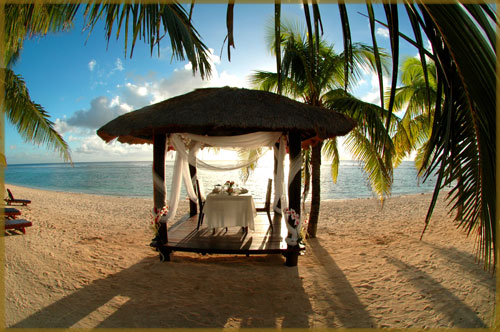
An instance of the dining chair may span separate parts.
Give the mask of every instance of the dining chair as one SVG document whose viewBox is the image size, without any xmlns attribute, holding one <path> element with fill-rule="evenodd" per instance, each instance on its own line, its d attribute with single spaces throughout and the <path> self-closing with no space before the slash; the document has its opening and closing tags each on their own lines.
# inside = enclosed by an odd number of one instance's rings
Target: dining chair
<svg viewBox="0 0 500 332">
<path fill-rule="evenodd" d="M 273 227 L 273 225 L 270 213 L 271 206 L 271 202 L 272 180 L 270 177 L 268 180 L 268 183 L 266 195 L 266 199 L 263 207 L 256 208 L 256 212 L 265 212 L 267 213 L 270 224 L 271 230 Z"/>
<path fill-rule="evenodd" d="M 201 195 L 200 187 L 198 178 L 197 180 L 196 178 L 196 187 L 198 200 L 199 210 L 199 215 L 198 219 L 197 230 L 199 229 L 203 222 L 203 219 L 204 215 L 203 210 L 205 202 L 202 200 Z"/>
</svg>

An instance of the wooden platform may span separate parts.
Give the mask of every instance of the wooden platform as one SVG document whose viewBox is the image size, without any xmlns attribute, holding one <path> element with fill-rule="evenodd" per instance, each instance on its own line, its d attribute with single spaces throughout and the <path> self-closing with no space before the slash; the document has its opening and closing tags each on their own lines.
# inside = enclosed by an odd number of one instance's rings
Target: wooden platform
<svg viewBox="0 0 500 332">
<path fill-rule="evenodd" d="M 241 227 L 229 227 L 228 229 L 220 228 L 215 229 L 215 233 L 203 224 L 198 231 L 197 228 L 198 215 L 191 217 L 187 217 L 168 228 L 168 243 L 161 248 L 163 252 L 179 251 L 196 252 L 204 254 L 209 253 L 234 254 L 269 254 L 273 253 L 278 254 L 287 252 L 287 246 L 285 239 L 288 233 L 282 217 L 278 214 L 274 215 L 273 226 L 271 229 L 267 215 L 258 213 L 255 219 L 255 229 L 244 232 Z"/>
</svg>

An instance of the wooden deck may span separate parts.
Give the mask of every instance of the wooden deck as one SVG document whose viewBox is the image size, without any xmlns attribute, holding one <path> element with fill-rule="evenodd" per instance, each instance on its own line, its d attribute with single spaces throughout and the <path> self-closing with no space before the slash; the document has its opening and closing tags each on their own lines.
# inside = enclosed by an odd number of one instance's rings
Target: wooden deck
<svg viewBox="0 0 500 332">
<path fill-rule="evenodd" d="M 198 231 L 197 228 L 198 215 L 191 217 L 186 217 L 168 228 L 168 243 L 163 246 L 161 251 L 167 254 L 172 251 L 183 251 L 203 253 L 238 254 L 279 254 L 287 252 L 287 245 L 285 241 L 287 234 L 287 230 L 282 217 L 278 214 L 274 215 L 273 226 L 271 229 L 267 215 L 258 213 L 255 219 L 255 229 L 244 232 L 241 227 L 229 227 L 226 232 L 226 228 L 219 228 L 215 229 L 215 233 L 203 224 Z"/>
</svg>

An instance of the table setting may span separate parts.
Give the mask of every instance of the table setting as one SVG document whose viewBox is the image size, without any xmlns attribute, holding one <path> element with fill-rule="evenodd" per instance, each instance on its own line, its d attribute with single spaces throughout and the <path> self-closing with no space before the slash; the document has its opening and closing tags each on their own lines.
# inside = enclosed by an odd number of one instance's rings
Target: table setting
<svg viewBox="0 0 500 332">
<path fill-rule="evenodd" d="M 249 191 L 245 188 L 241 187 L 233 181 L 226 181 L 225 185 L 221 185 L 219 184 L 215 185 L 211 193 L 213 194 L 234 195 L 246 194 Z"/>
<path fill-rule="evenodd" d="M 207 196 L 203 211 L 205 220 L 207 227 L 212 229 L 236 226 L 245 228 L 245 230 L 249 229 L 254 230 L 254 219 L 256 211 L 252 195 L 249 194 L 247 189 L 240 187 L 233 181 L 228 181 L 223 185 L 215 185 L 211 193 Z"/>
</svg>

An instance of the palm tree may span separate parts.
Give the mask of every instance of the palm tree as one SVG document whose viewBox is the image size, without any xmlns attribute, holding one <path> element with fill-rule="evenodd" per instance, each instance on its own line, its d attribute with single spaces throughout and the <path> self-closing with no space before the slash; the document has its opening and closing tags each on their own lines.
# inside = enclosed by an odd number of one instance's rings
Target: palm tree
<svg viewBox="0 0 500 332">
<path fill-rule="evenodd" d="M 456 4 L 438 5 L 421 3 L 393 4 L 383 4 L 386 23 L 376 20 L 372 4 L 366 4 L 379 80 L 381 107 L 384 107 L 382 72 L 378 55 L 375 24 L 380 24 L 388 28 L 391 44 L 392 62 L 392 78 L 385 128 L 390 132 L 397 85 L 399 58 L 399 42 L 401 38 L 415 46 L 419 53 L 422 64 L 426 68 L 426 57 L 430 58 L 436 65 L 436 90 L 434 115 L 432 119 L 432 133 L 427 143 L 428 147 L 421 159 L 424 178 L 436 172 L 438 178 L 425 222 L 429 223 L 440 190 L 447 185 L 452 187 L 449 197 L 453 209 L 463 208 L 461 224 L 470 233 L 476 233 L 478 258 L 484 262 L 485 268 L 495 268 L 497 259 L 496 230 L 496 92 L 496 32 L 498 22 L 495 8 L 489 4 L 467 4 L 460 1 Z M 349 21 L 345 4 L 338 4 L 343 29 L 345 54 L 350 54 L 352 46 Z M 403 16 L 409 19 L 414 35 L 413 39 L 400 32 L 399 21 Z M 312 36 L 312 25 L 316 27 L 321 23 L 318 3 L 313 0 L 312 5 L 314 16 L 312 24 L 308 24 L 308 31 Z M 306 21 L 310 21 L 308 0 L 304 0 L 304 10 Z M 433 51 L 427 51 L 424 45 L 424 35 L 430 43 Z M 279 20 L 279 9 L 274 17 Z M 346 73 L 351 63 L 346 62 Z M 430 78 L 424 76 L 427 86 Z M 279 36 L 279 29 L 275 29 L 275 35 Z M 431 105 L 430 95 L 426 104 Z"/>
<path fill-rule="evenodd" d="M 428 143 L 432 133 L 432 129 L 431 125 L 436 105 L 434 104 L 437 93 L 436 78 L 436 68 L 434 63 L 431 59 L 427 63 L 427 75 L 428 83 L 426 85 L 423 65 L 419 59 L 413 58 L 409 58 L 403 63 L 401 79 L 402 86 L 396 89 L 394 109 L 404 111 L 404 115 L 398 125 L 397 130 L 393 138 L 396 148 L 396 156 L 395 163 L 400 163 L 403 158 L 409 155 L 413 151 L 417 151 L 415 159 L 415 164 L 419 171 L 419 176 L 423 175 L 427 166 L 424 162 L 425 155 L 432 153 L 432 146 Z M 457 211 L 455 220 L 461 222 L 464 215 L 464 206 L 462 202 L 457 202 L 455 207 Z M 462 191 L 462 186 L 457 186 L 458 197 L 464 195 Z M 456 181 L 460 183 L 464 180 L 459 174 Z M 460 174 L 461 165 L 457 165 L 458 173 Z M 460 223 L 461 226 L 465 226 L 465 223 Z M 473 229 L 468 229 L 469 233 Z"/>
<path fill-rule="evenodd" d="M 383 4 L 387 24 L 375 19 L 372 5 L 368 4 L 367 8 L 374 48 L 376 48 L 375 23 L 382 24 L 389 29 L 393 62 L 392 81 L 389 97 L 386 127 L 390 131 L 389 124 L 395 102 L 399 49 L 399 39 L 404 38 L 418 49 L 423 67 L 427 67 L 427 56 L 435 63 L 436 96 L 432 102 L 430 94 L 426 102 L 429 109 L 434 105 L 431 134 L 421 161 L 424 178 L 436 172 L 437 178 L 434 193 L 425 222 L 429 223 L 439 192 L 445 185 L 453 188 L 448 196 L 453 210 L 463 208 L 460 224 L 471 233 L 476 233 L 478 257 L 484 261 L 485 267 L 494 268 L 496 263 L 496 179 L 495 175 L 496 153 L 496 39 L 495 28 L 498 24 L 494 8 L 487 4 L 474 5 L 460 3 L 448 5 L 430 5 L 421 3 L 399 6 L 395 4 Z M 404 12 L 408 17 L 413 28 L 414 40 L 401 33 L 399 27 L 400 12 Z M 426 36 L 432 47 L 432 51 L 425 50 L 423 34 Z M 343 24 L 345 37 L 350 35 L 349 24 L 344 19 Z M 429 87 L 432 81 L 424 69 L 424 80 Z M 380 87 L 383 92 L 382 73 L 379 69 Z M 348 42 L 345 49 L 351 48 Z"/>
<path fill-rule="evenodd" d="M 426 150 L 431 133 L 431 128 L 435 107 L 435 101 L 437 93 L 436 78 L 436 68 L 434 62 L 430 59 L 427 61 L 426 68 L 428 84 L 426 84 L 426 78 L 422 63 L 419 58 L 407 58 L 403 63 L 401 70 L 401 86 L 396 88 L 394 103 L 394 110 L 403 112 L 403 115 L 398 124 L 393 137 L 396 153 L 394 163 L 396 167 L 404 158 L 409 156 L 413 151 L 417 150 L 416 164 L 419 169 L 425 169 L 425 165 L 421 163 Z M 386 92 L 386 102 L 389 100 L 390 90 Z"/>
<path fill-rule="evenodd" d="M 307 33 L 297 25 L 287 24 L 282 24 L 280 41 L 281 57 L 281 74 L 263 71 L 256 71 L 251 79 L 253 85 L 262 90 L 273 91 L 278 91 L 278 80 L 282 81 L 281 92 L 292 97 L 302 99 L 305 103 L 318 106 L 325 106 L 333 96 L 335 92 L 345 86 L 345 63 L 348 59 L 345 54 L 336 54 L 332 45 L 327 45 L 324 40 L 316 40 L 317 37 L 312 38 L 312 42 L 318 46 L 318 57 L 310 57 L 311 40 L 306 37 Z M 305 196 L 309 187 L 310 179 L 312 183 L 311 209 L 309 218 L 308 237 L 315 237 L 320 204 L 319 186 L 322 142 L 318 142 L 311 148 L 311 153 L 305 151 L 304 158 L 306 164 L 304 168 Z M 354 44 L 351 53 L 353 64 L 351 75 L 351 82 L 360 77 L 362 66 L 368 67 L 375 71 L 375 61 L 372 49 L 362 44 Z M 372 113 L 376 117 L 369 117 L 369 121 L 378 121 L 383 127 L 371 127 L 383 130 L 370 140 L 363 140 L 367 145 L 359 145 L 360 139 L 355 137 L 353 146 L 362 150 L 373 149 L 374 144 L 382 144 L 376 139 L 385 135 L 383 120 L 380 116 L 381 112 Z M 338 158 L 336 140 L 329 140 L 325 145 L 327 154 L 334 157 L 332 165 L 335 179 L 338 168 Z M 389 187 L 393 176 L 371 177 L 374 188 L 383 187 Z M 384 170 L 390 169 L 391 163 L 364 163 L 376 173 L 381 166 Z M 371 126 L 373 122 L 364 121 L 355 131 L 360 134 Z M 270 49 L 276 52 L 275 38 L 269 38 Z M 366 153 L 361 153 L 359 158 L 363 159 Z M 375 160 L 382 161 L 380 156 Z M 311 166 L 311 173 L 309 171 L 309 162 Z M 385 141 L 389 144 L 390 138 Z M 383 185 L 377 184 L 384 181 Z"/>
<path fill-rule="evenodd" d="M 31 100 L 25 83 L 22 77 L 14 73 L 11 68 L 19 57 L 25 39 L 45 35 L 50 32 L 66 31 L 72 27 L 74 18 L 80 7 L 78 4 L 57 5 L 38 3 L 34 4 L 7 4 L 3 6 L 5 22 L 4 55 L 0 78 L 5 90 L 5 103 L 2 110 L 11 123 L 15 125 L 23 138 L 38 145 L 43 144 L 53 148 L 60 153 L 64 161 L 72 161 L 68 145 L 55 129 L 52 121 L 42 106 Z M 211 72 L 207 48 L 202 42 L 197 32 L 192 25 L 185 9 L 177 4 L 107 4 L 95 3 L 86 5 L 84 12 L 87 29 L 91 30 L 101 20 L 105 20 L 105 33 L 109 41 L 115 26 L 117 36 L 125 32 L 125 41 L 124 50 L 127 55 L 129 31 L 132 36 L 130 55 L 132 57 L 134 47 L 138 37 L 149 43 L 152 54 L 155 45 L 160 51 L 160 40 L 169 34 L 173 55 L 179 59 L 188 58 L 193 65 L 193 72 L 199 71 L 202 77 L 209 77 Z M 5 157 L 1 158 L 5 162 Z"/>
</svg>

